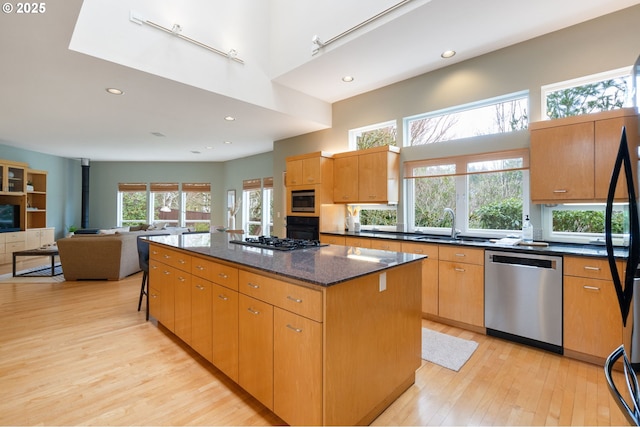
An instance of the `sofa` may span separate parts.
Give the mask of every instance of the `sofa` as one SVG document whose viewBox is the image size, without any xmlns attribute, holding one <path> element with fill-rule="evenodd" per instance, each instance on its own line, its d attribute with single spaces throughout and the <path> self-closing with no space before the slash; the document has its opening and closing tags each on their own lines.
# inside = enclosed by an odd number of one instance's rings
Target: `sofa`
<svg viewBox="0 0 640 427">
<path fill-rule="evenodd" d="M 105 233 L 97 234 L 80 234 L 59 239 L 57 243 L 60 259 L 64 276 L 66 281 L 87 280 L 120 280 L 141 270 L 139 264 L 137 248 L 137 236 L 147 236 L 161 234 L 179 234 L 188 229 L 174 229 L 172 230 L 163 230 Z"/>
</svg>

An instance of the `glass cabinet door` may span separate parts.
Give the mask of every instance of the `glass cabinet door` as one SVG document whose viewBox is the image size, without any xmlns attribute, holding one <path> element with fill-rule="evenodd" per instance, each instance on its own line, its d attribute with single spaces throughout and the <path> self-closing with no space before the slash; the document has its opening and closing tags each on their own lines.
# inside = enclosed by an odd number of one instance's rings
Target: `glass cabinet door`
<svg viewBox="0 0 640 427">
<path fill-rule="evenodd" d="M 13 192 L 25 192 L 25 169 L 18 167 L 7 166 L 7 187 L 6 191 Z"/>
</svg>

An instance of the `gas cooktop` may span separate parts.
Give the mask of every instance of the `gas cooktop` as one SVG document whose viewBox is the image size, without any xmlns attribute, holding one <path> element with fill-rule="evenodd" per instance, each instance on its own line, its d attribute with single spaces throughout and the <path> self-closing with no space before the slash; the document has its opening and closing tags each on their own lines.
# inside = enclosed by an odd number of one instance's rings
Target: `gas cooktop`
<svg viewBox="0 0 640 427">
<path fill-rule="evenodd" d="M 230 240 L 231 243 L 239 244 L 247 246 L 284 251 L 289 251 L 293 250 L 311 248 L 324 246 L 328 246 L 327 244 L 323 244 L 316 240 L 293 239 L 289 238 L 280 238 L 273 236 L 262 236 L 258 237 L 249 237 L 243 240 Z"/>
</svg>

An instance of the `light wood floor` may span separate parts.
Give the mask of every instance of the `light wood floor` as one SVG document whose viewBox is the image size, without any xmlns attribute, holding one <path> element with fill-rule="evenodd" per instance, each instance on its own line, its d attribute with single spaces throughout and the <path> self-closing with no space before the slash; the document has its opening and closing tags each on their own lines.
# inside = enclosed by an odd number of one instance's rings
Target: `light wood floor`
<svg viewBox="0 0 640 427">
<path fill-rule="evenodd" d="M 282 421 L 178 340 L 144 319 L 144 311 L 136 312 L 141 274 L 116 282 L 86 281 L 51 284 L 0 283 L 0 425 L 280 425 Z M 373 425 L 627 425 L 626 421 L 610 397 L 602 368 L 531 348 L 424 320 L 424 325 L 435 330 L 477 341 L 480 347 L 458 373 L 426 362 L 417 372 L 415 384 L 374 421 Z M 0 274 L 11 271 L 0 268 Z"/>
</svg>

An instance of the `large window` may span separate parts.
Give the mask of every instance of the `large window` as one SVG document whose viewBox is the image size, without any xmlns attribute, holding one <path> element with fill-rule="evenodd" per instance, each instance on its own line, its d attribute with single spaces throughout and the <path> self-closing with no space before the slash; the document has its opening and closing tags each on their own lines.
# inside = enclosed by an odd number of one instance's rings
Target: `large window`
<svg viewBox="0 0 640 427">
<path fill-rule="evenodd" d="M 630 105 L 632 89 L 631 68 L 625 68 L 583 77 L 567 81 L 546 85 L 541 88 L 542 98 L 542 117 L 553 119 L 617 109 Z"/>
<path fill-rule="evenodd" d="M 120 183 L 118 186 L 118 226 L 134 226 L 148 223 L 147 196 L 147 183 Z"/>
<path fill-rule="evenodd" d="M 243 181 L 243 217 L 244 221 L 243 228 L 249 236 L 271 235 L 273 231 L 273 187 L 273 178 L 270 177 L 263 180 L 259 179 L 252 179 Z"/>
<path fill-rule="evenodd" d="M 183 217 L 181 223 L 186 227 L 194 231 L 209 231 L 211 219 L 211 192 L 209 183 L 182 183 L 182 206 L 184 206 Z"/>
<path fill-rule="evenodd" d="M 526 129 L 528 125 L 528 92 L 523 92 L 517 93 L 441 110 L 409 117 L 404 119 L 405 139 L 405 146 L 414 146 L 491 134 L 503 133 Z"/>
<path fill-rule="evenodd" d="M 151 224 L 157 227 L 186 227 L 195 231 L 206 231 L 210 229 L 211 211 L 211 195 L 209 183 L 183 183 L 180 191 L 180 183 L 119 183 L 118 188 L 118 226 L 132 226 L 144 224 Z"/>
<path fill-rule="evenodd" d="M 550 205 L 542 207 L 543 231 L 545 240 L 562 242 L 562 241 L 578 243 L 604 243 L 605 204 L 576 204 Z M 628 245 L 629 231 L 628 204 L 613 204 L 612 226 L 613 240 L 614 245 Z"/>
<path fill-rule="evenodd" d="M 405 177 L 407 205 L 407 218 L 408 230 L 439 234 L 447 234 L 453 227 L 453 216 L 447 213 L 450 208 L 456 216 L 455 228 L 466 234 L 498 236 L 520 231 L 524 215 L 529 214 L 528 153 L 525 149 L 485 154 L 410 162 L 405 165 Z"/>
</svg>

